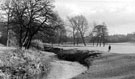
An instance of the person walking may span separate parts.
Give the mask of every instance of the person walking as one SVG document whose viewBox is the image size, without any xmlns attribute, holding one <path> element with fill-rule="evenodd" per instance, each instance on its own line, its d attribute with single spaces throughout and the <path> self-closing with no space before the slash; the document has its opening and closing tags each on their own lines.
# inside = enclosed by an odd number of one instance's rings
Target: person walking
<svg viewBox="0 0 135 79">
<path fill-rule="evenodd" d="M 108 51 L 109 53 L 111 49 L 111 45 L 109 45 L 108 47 Z"/>
</svg>

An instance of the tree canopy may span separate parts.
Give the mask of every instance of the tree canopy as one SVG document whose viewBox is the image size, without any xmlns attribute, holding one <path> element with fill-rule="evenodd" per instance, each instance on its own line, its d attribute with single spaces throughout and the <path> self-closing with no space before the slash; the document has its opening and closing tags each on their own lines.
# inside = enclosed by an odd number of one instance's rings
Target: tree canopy
<svg viewBox="0 0 135 79">
<path fill-rule="evenodd" d="M 22 47 L 29 48 L 31 41 L 36 34 L 41 33 L 47 34 L 48 33 L 52 30 L 54 30 L 54 26 L 56 26 L 55 23 L 56 23 L 57 25 L 56 20 L 58 20 L 57 16 L 58 16 L 53 10 L 54 7 L 53 2 L 52 0 L 13 0 L 9 3 L 5 3 L 4 7 L 3 5 L 3 10 L 8 11 L 8 14 L 11 16 L 8 16 L 9 20 L 9 25 L 11 25 L 7 28 L 9 28 L 15 32 L 16 34 L 17 39 L 18 37 L 19 46 Z"/>
</svg>

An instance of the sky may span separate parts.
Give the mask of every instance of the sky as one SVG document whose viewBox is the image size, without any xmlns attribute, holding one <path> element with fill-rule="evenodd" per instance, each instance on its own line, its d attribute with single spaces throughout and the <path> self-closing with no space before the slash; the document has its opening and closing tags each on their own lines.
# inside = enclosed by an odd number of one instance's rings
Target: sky
<svg viewBox="0 0 135 79">
<path fill-rule="evenodd" d="M 55 0 L 54 5 L 55 5 L 55 9 L 64 20 L 66 20 L 67 16 L 71 16 L 80 15 L 84 15 L 88 21 L 90 29 L 93 27 L 93 23 L 95 22 L 97 24 L 102 24 L 104 22 L 106 23 L 108 30 L 108 31 L 110 35 L 117 34 L 124 34 L 131 33 L 135 32 L 135 0 Z M 0 3 L 2 3 L 6 0 L 0 0 Z"/>
<path fill-rule="evenodd" d="M 135 32 L 135 0 L 55 0 L 55 9 L 63 19 L 66 19 L 67 17 L 68 16 L 83 15 L 86 17 L 89 23 L 89 27 L 92 27 L 94 22 L 96 22 L 96 24 L 103 24 L 101 23 L 105 22 L 108 28 L 108 31 L 110 35 L 117 34 L 124 34 L 131 33 Z"/>
</svg>

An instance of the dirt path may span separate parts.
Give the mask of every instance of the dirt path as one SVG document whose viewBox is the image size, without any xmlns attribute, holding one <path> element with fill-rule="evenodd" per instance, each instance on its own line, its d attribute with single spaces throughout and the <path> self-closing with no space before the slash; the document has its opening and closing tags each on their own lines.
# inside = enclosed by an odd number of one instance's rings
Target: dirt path
<svg viewBox="0 0 135 79">
<path fill-rule="evenodd" d="M 52 66 L 52 68 L 47 78 L 48 79 L 69 79 L 78 75 L 87 70 L 87 68 L 76 62 L 61 61 L 53 61 L 55 62 L 51 62 Z"/>
</svg>

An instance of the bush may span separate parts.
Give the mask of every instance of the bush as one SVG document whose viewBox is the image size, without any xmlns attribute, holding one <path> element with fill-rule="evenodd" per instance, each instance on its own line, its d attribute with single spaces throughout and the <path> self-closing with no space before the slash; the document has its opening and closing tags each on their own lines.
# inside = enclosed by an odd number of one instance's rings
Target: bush
<svg viewBox="0 0 135 79">
<path fill-rule="evenodd" d="M 39 50 L 44 50 L 44 43 L 40 40 L 32 40 L 31 45 L 31 47 L 33 47 Z"/>
<path fill-rule="evenodd" d="M 9 77 L 6 79 L 31 79 L 35 78 L 35 76 L 37 79 L 41 79 L 39 78 L 37 78 L 38 77 L 40 76 L 38 75 L 44 74 L 44 76 L 48 75 L 46 74 L 49 73 L 50 69 L 51 66 L 49 62 L 52 60 L 47 58 L 46 58 L 45 54 L 44 54 L 39 51 L 25 50 L 15 49 L 17 50 L 5 51 L 2 53 L 0 53 L 0 67 L 1 73 L 0 71 L 0 78 L 1 76 L 2 78 Z M 1 74 L 3 74 L 5 75 L 1 75 Z"/>
<path fill-rule="evenodd" d="M 8 44 L 7 43 L 7 37 L 3 36 L 1 37 L 0 38 L 0 43 L 4 45 Z"/>
</svg>

